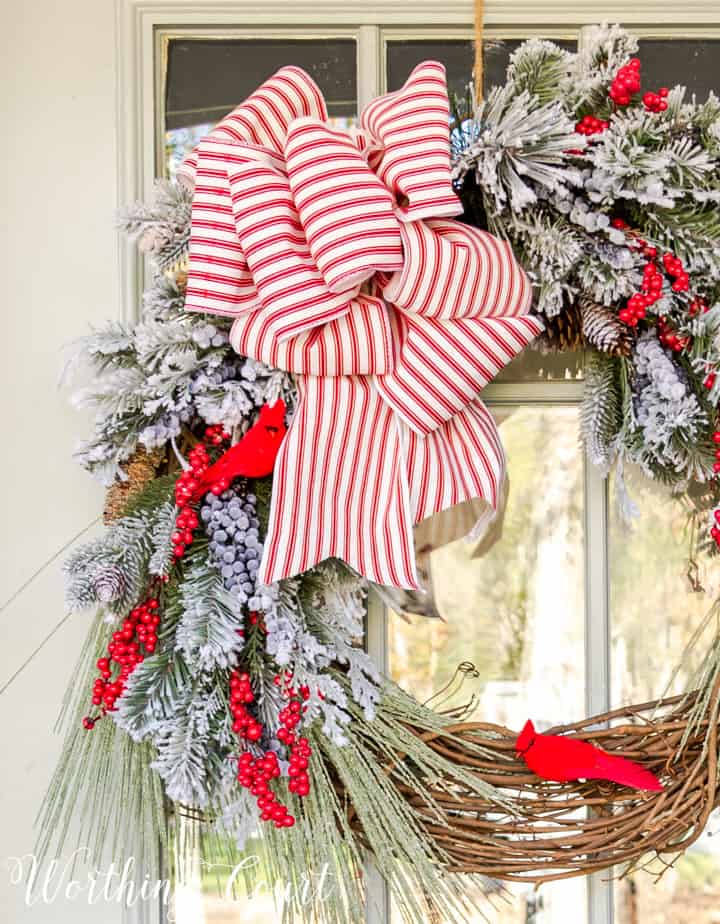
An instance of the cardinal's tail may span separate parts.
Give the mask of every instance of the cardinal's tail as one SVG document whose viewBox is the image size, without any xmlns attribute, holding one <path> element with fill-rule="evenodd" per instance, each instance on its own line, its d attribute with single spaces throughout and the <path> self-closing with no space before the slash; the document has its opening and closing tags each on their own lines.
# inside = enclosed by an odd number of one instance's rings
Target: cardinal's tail
<svg viewBox="0 0 720 924">
<path fill-rule="evenodd" d="M 518 737 L 516 741 L 515 748 L 518 755 L 521 756 L 525 754 L 535 739 L 536 733 L 532 720 L 528 719 Z"/>
<path fill-rule="evenodd" d="M 663 786 L 659 779 L 650 771 L 638 764 L 627 759 L 609 754 L 600 750 L 596 757 L 596 762 L 592 777 L 598 779 L 606 779 L 619 784 L 640 790 L 657 791 L 663 790 Z"/>
<path fill-rule="evenodd" d="M 262 425 L 279 429 L 284 426 L 284 419 L 286 411 L 286 407 L 284 401 L 279 398 L 272 405 L 266 404 L 261 408 L 258 420 Z"/>
</svg>

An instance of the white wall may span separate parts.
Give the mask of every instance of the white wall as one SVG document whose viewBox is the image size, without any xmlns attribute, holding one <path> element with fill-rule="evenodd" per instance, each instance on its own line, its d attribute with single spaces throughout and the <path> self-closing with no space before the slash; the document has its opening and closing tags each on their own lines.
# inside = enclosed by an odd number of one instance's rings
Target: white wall
<svg viewBox="0 0 720 924">
<path fill-rule="evenodd" d="M 87 331 L 89 324 L 118 314 L 118 270 L 114 212 L 116 208 L 115 17 L 113 0 L 2 0 L 0 7 L 0 60 L 2 215 L 0 226 L 0 260 L 2 331 L 0 374 L 3 433 L 0 467 L 3 530 L 0 560 L 0 606 L 48 559 L 100 513 L 101 491 L 70 459 L 75 441 L 88 429 L 85 421 L 67 405 L 67 395 L 57 391 L 61 344 Z M 77 921 L 112 923 L 120 918 L 115 908 L 92 908 L 59 900 L 51 906 L 24 907 L 21 890 L 10 886 L 5 858 L 32 850 L 34 818 L 60 746 L 52 730 L 59 702 L 87 626 L 84 617 L 74 617 L 0 698 L 0 920 L 13 924 Z M 63 615 L 59 559 L 0 613 L 0 688 Z"/>
</svg>

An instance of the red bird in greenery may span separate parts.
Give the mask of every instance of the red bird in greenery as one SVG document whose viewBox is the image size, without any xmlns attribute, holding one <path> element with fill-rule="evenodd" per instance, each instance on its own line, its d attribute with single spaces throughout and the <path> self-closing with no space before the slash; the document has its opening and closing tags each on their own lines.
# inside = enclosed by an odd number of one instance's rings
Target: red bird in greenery
<svg viewBox="0 0 720 924">
<path fill-rule="evenodd" d="M 194 498 L 199 498 L 214 486 L 228 486 L 236 477 L 262 478 L 272 473 L 277 455 L 286 433 L 284 420 L 286 408 L 283 400 L 279 399 L 272 405 L 265 404 L 261 409 L 257 421 L 237 443 L 228 449 L 203 475 L 200 483 L 194 493 Z"/>
<path fill-rule="evenodd" d="M 523 759 L 530 770 L 542 778 L 558 782 L 564 782 L 581 779 L 593 779 L 606 780 L 640 790 L 661 791 L 664 787 L 655 775 L 635 762 L 611 754 L 585 741 L 561 736 L 540 734 L 536 731 L 532 722 L 528 719 L 516 742 L 516 750 L 518 757 Z"/>
</svg>

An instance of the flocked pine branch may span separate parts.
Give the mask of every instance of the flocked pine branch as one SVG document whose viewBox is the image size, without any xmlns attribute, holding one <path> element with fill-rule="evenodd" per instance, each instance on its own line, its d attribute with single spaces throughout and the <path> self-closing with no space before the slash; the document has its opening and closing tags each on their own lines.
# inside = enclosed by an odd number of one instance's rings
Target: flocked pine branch
<svg viewBox="0 0 720 924">
<path fill-rule="evenodd" d="M 470 170 L 485 195 L 488 211 L 494 214 L 504 210 L 521 211 L 536 203 L 538 198 L 537 186 L 547 193 L 553 193 L 569 182 L 578 183 L 580 178 L 577 169 L 568 163 L 564 153 L 570 148 L 583 148 L 586 140 L 575 133 L 574 125 L 557 101 L 541 105 L 526 90 L 517 95 L 512 86 L 493 89 L 474 117 L 476 128 L 469 135 L 472 139 L 464 151 L 458 154 L 453 169 L 453 177 L 460 182 Z"/>
<path fill-rule="evenodd" d="M 189 246 L 190 215 L 192 199 L 191 191 L 182 184 L 173 183 L 166 180 L 157 180 L 150 199 L 147 203 L 139 202 L 121 212 L 118 223 L 121 230 L 136 240 L 141 251 L 151 256 L 157 267 L 163 272 L 178 267 L 187 257 Z"/>
<path fill-rule="evenodd" d="M 623 401 L 621 389 L 621 375 L 620 366 L 621 360 L 607 355 L 598 353 L 591 356 L 586 364 L 583 400 L 580 412 L 581 433 L 586 450 L 592 463 L 607 473 L 618 451 L 617 441 L 623 424 Z"/>
<path fill-rule="evenodd" d="M 177 625 L 175 647 L 182 653 L 189 668 L 197 672 L 210 671 L 217 667 L 223 669 L 235 665 L 242 642 L 241 632 L 243 627 L 244 616 L 239 598 L 225 589 L 220 573 L 210 562 L 205 554 L 195 557 L 187 567 L 180 593 L 181 614 Z"/>
</svg>

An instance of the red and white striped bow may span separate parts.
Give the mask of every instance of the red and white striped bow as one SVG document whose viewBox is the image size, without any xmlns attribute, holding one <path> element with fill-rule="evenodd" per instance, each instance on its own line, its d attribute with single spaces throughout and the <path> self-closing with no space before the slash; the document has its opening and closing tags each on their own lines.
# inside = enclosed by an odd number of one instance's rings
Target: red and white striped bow
<svg viewBox="0 0 720 924">
<path fill-rule="evenodd" d="M 329 127 L 324 99 L 309 75 L 294 66 L 281 69 L 202 141 L 180 169 L 181 180 L 195 184 L 186 307 L 192 310 L 236 316 L 230 340 L 237 351 L 295 374 L 300 398 L 275 469 L 269 528 L 259 578 L 268 583 L 303 572 L 327 557 L 338 557 L 375 582 L 409 588 L 418 587 L 413 544 L 413 526 L 433 514 L 476 497 L 496 506 L 506 467 L 497 429 L 477 394 L 543 327 L 528 313 L 532 292 L 508 245 L 483 232 L 448 219 L 463 212 L 450 180 L 449 106 L 443 65 L 428 61 L 415 68 L 403 89 L 374 100 L 362 111 L 359 128 L 344 132 Z"/>
</svg>

